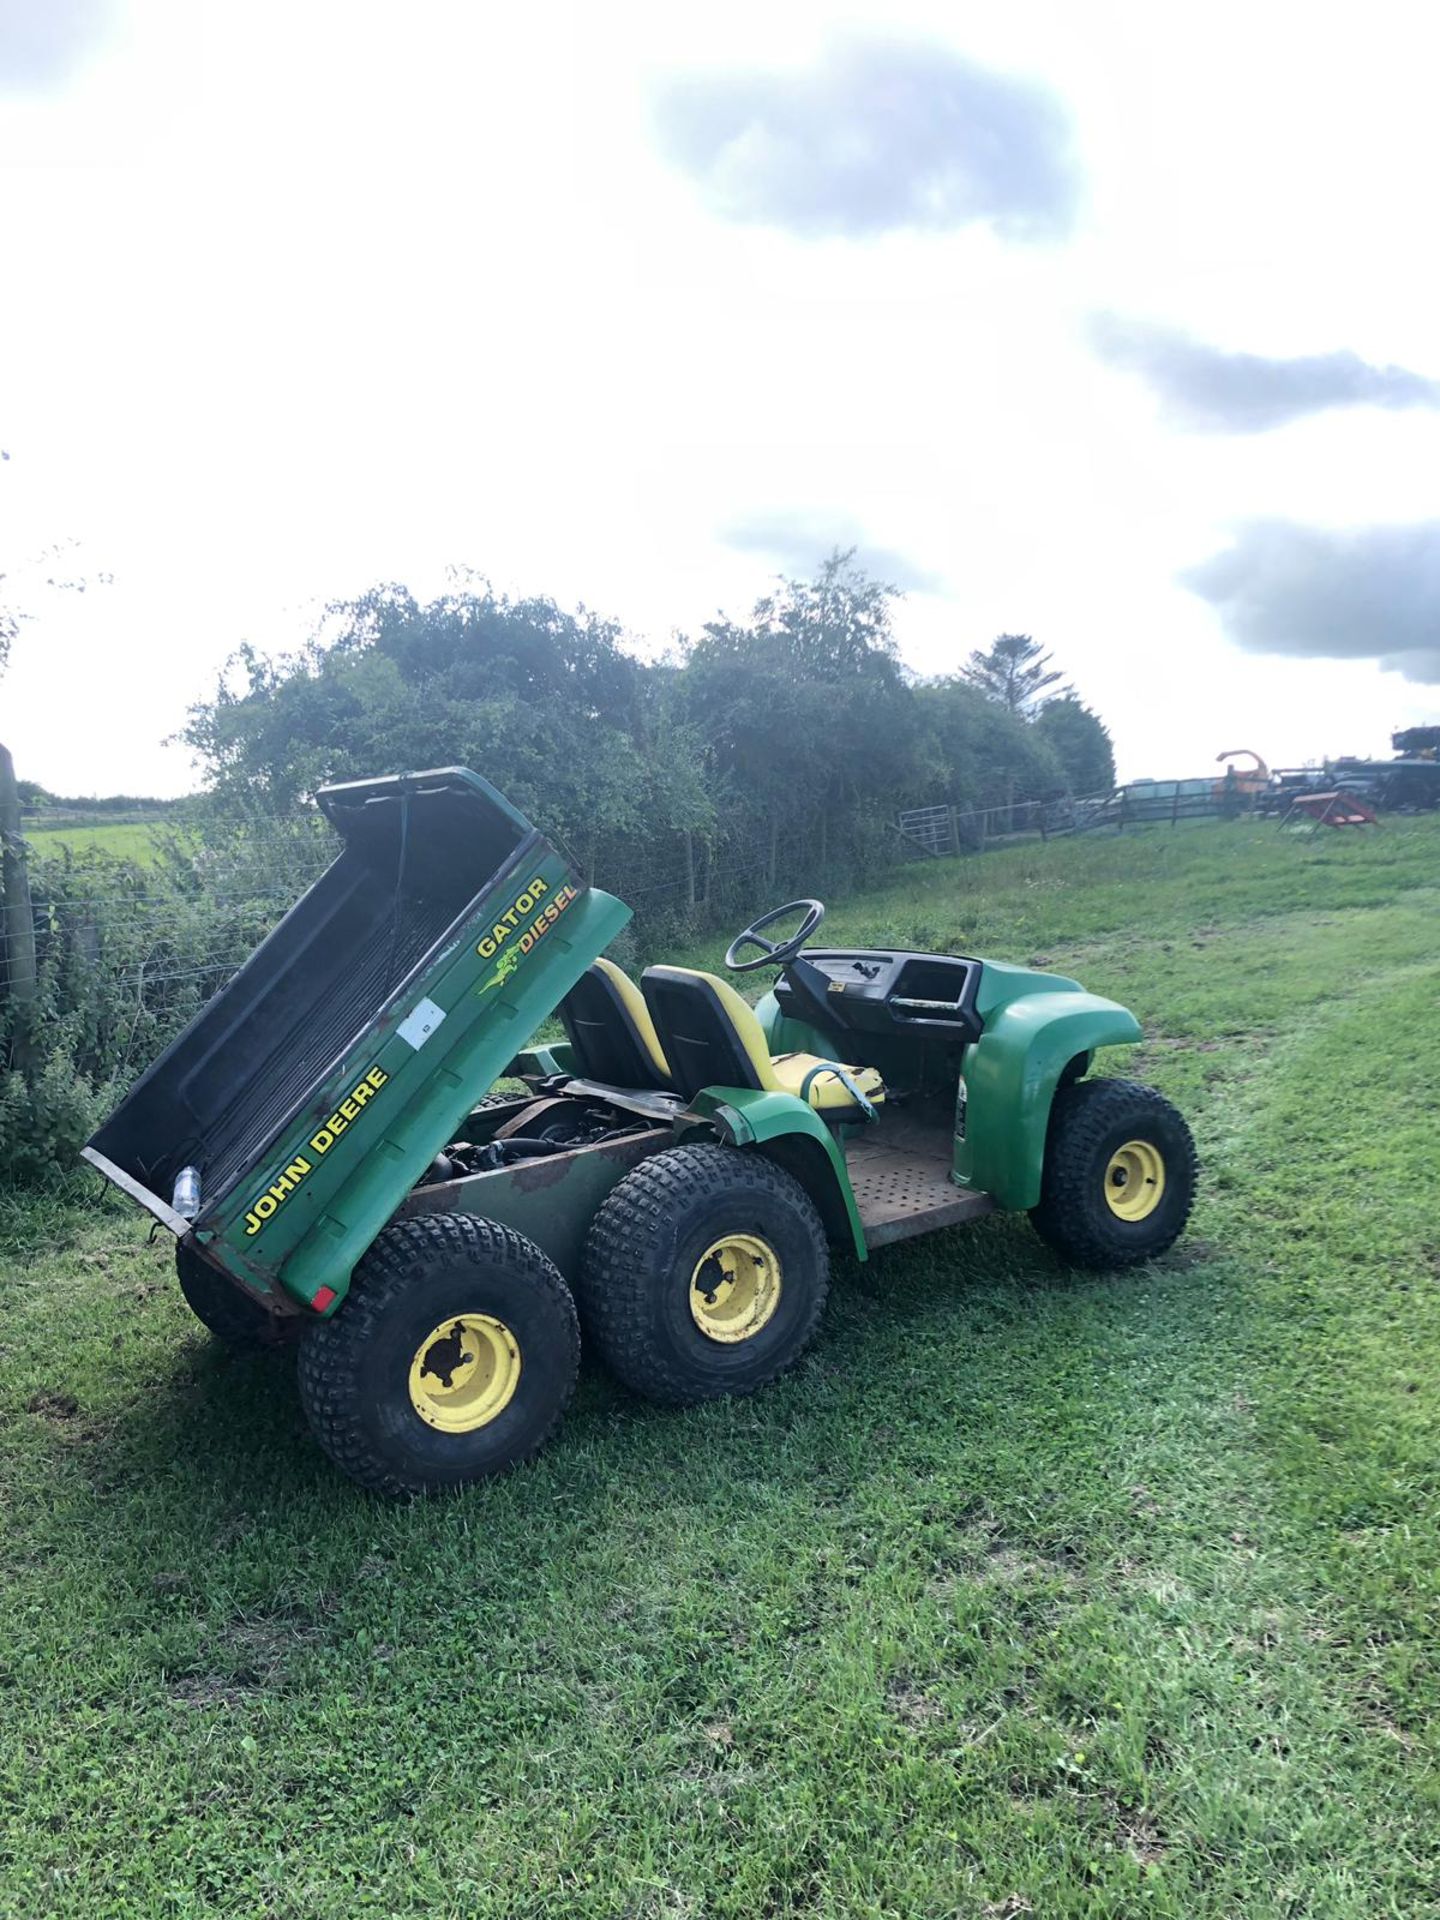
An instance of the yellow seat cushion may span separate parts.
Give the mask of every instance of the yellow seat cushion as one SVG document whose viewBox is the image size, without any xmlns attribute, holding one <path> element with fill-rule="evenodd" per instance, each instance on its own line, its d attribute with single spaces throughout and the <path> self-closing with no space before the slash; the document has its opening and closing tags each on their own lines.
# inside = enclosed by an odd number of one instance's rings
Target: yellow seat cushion
<svg viewBox="0 0 1440 1920">
<path fill-rule="evenodd" d="M 799 1052 L 772 1057 L 771 1068 L 780 1090 L 801 1097 L 806 1076 L 816 1069 L 835 1064 L 818 1055 Z M 842 1081 L 835 1074 L 822 1071 L 816 1074 L 809 1087 L 808 1104 L 816 1110 L 829 1111 L 855 1107 L 852 1097 Z M 884 1101 L 884 1089 L 880 1073 L 874 1067 L 846 1066 L 846 1070 L 862 1093 L 875 1105 Z"/>
<path fill-rule="evenodd" d="M 602 955 L 593 964 L 612 985 L 643 1049 L 657 1075 L 663 1080 L 669 1079 L 669 1067 L 648 1007 L 639 988 L 619 966 Z"/>
<path fill-rule="evenodd" d="M 728 982 L 715 975 L 698 970 L 656 968 L 647 972 L 646 978 L 686 976 L 707 988 L 750 1062 L 756 1080 L 764 1090 L 784 1092 L 799 1098 L 806 1077 L 813 1069 L 838 1064 L 815 1054 L 797 1052 L 772 1057 L 761 1024 L 754 1010 Z M 817 1111 L 859 1113 L 859 1109 L 842 1081 L 833 1073 L 817 1073 L 808 1090 L 807 1103 Z M 881 1075 L 875 1068 L 844 1066 L 867 1099 L 877 1104 L 885 1099 Z"/>
</svg>

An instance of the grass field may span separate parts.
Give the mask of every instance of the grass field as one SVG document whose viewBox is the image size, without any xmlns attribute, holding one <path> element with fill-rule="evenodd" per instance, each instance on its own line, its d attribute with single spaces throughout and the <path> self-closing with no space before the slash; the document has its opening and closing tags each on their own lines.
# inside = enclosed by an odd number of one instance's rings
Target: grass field
<svg viewBox="0 0 1440 1920">
<path fill-rule="evenodd" d="M 148 864 L 155 855 L 154 826 L 144 823 L 103 822 L 95 824 L 40 828 L 27 827 L 27 835 L 38 853 L 42 855 L 65 848 L 78 853 L 98 850 L 114 857 Z"/>
<path fill-rule="evenodd" d="M 675 1414 L 634 1402 L 592 1371 L 557 1445 L 533 1468 L 444 1504 L 381 1506 L 336 1478 L 307 1440 L 285 1363 L 228 1358 L 189 1319 L 138 1219 L 11 1205 L 1 1333 L 0 1909 L 6 1916 L 545 1917 L 687 1920 L 844 1916 L 1374 1920 L 1439 1915 L 1440 1229 L 1436 1224 L 1440 821 L 1389 821 L 1378 833 L 1292 843 L 1266 825 L 1151 831 L 908 869 L 894 888 L 834 910 L 826 935 L 1039 958 L 1136 1007 L 1148 1039 L 1117 1067 L 1156 1083 L 1191 1115 L 1204 1161 L 1203 1193 L 1189 1236 L 1159 1265 L 1115 1279 L 1062 1271 L 1020 1219 L 998 1218 L 855 1264 L 841 1261 L 823 1336 L 796 1374 L 754 1400 Z"/>
</svg>

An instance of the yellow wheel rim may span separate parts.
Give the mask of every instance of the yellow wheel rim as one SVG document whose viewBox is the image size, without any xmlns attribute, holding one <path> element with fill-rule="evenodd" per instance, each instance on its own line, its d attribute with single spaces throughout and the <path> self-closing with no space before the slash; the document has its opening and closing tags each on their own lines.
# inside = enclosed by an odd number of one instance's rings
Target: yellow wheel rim
<svg viewBox="0 0 1440 1920">
<path fill-rule="evenodd" d="M 781 1263 L 773 1248 L 760 1237 L 744 1234 L 730 1234 L 712 1244 L 699 1259 L 692 1275 L 689 1292 L 690 1311 L 697 1326 L 709 1338 L 726 1344 L 751 1339 L 772 1319 L 781 1295 Z"/>
<path fill-rule="evenodd" d="M 446 1318 L 427 1337 L 415 1352 L 409 1371 L 409 1391 L 415 1411 L 430 1425 L 444 1432 L 466 1433 L 487 1425 L 504 1411 L 516 1393 L 522 1366 L 519 1346 L 507 1325 L 488 1315 L 467 1313 Z"/>
<path fill-rule="evenodd" d="M 1116 1217 L 1127 1222 L 1141 1221 L 1153 1213 L 1160 1203 L 1165 1187 L 1165 1164 L 1161 1152 L 1151 1142 L 1136 1139 L 1125 1143 L 1111 1157 L 1105 1170 L 1104 1187 L 1106 1203 Z"/>
</svg>

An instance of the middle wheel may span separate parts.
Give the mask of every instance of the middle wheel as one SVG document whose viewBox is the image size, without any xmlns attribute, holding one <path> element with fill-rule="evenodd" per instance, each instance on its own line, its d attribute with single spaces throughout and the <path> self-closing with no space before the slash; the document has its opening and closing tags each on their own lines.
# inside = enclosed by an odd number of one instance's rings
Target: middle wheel
<svg viewBox="0 0 1440 1920">
<path fill-rule="evenodd" d="M 643 1162 L 614 1188 L 591 1224 L 577 1301 L 586 1332 L 614 1373 L 632 1390 L 656 1401 L 681 1405 L 756 1390 L 797 1361 L 816 1331 L 828 1289 L 829 1255 L 820 1217 L 801 1185 L 762 1156 L 714 1143 L 671 1149 Z"/>
</svg>

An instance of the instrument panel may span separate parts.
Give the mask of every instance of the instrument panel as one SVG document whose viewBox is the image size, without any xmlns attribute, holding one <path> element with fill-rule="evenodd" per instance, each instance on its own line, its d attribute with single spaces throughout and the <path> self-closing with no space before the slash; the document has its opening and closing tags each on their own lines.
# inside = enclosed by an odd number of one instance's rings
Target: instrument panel
<svg viewBox="0 0 1440 1920">
<path fill-rule="evenodd" d="M 781 1012 L 799 1020 L 809 1017 L 805 1001 L 823 994 L 826 1017 L 837 1026 L 859 1032 L 898 1034 L 915 1028 L 937 1036 L 942 1030 L 958 1040 L 978 1040 L 982 1026 L 974 1008 L 981 969 L 980 961 L 957 956 L 919 954 L 897 950 L 808 949 L 783 971 L 773 990 Z"/>
</svg>

